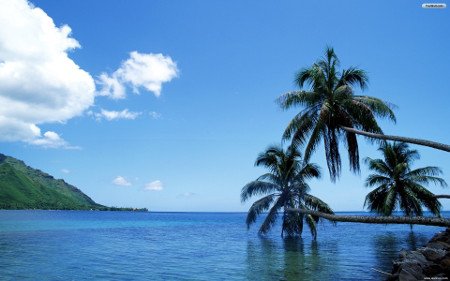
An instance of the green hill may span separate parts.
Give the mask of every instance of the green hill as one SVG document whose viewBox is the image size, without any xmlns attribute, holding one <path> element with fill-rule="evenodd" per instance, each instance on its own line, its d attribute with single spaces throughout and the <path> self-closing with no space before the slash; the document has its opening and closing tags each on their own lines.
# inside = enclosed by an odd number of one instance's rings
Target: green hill
<svg viewBox="0 0 450 281">
<path fill-rule="evenodd" d="M 52 176 L 39 170 L 27 166 L 24 162 L 14 158 L 0 154 L 0 209 L 71 209 L 75 210 L 92 209 L 100 210 L 109 208 L 95 202 L 77 188 L 67 183 L 61 179 L 56 179 Z"/>
</svg>

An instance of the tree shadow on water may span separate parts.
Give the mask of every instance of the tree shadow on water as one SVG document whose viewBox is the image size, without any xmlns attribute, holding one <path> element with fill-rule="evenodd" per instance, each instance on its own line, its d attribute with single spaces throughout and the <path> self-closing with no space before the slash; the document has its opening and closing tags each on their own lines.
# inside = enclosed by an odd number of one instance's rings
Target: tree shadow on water
<svg viewBox="0 0 450 281">
<path fill-rule="evenodd" d="M 401 250 L 413 250 L 426 244 L 427 240 L 427 236 L 422 234 L 416 233 L 411 231 L 407 233 L 396 233 L 390 232 L 385 234 L 379 235 L 374 236 L 372 241 L 375 254 L 376 261 L 374 263 L 374 268 L 387 272 L 390 272 L 392 269 L 393 261 L 399 258 L 399 254 Z M 381 275 L 376 275 L 379 277 Z"/>
<path fill-rule="evenodd" d="M 319 245 L 317 241 L 309 241 L 305 242 L 303 238 L 298 237 L 294 238 L 286 238 L 281 240 L 275 239 L 262 238 L 257 241 L 248 241 L 247 250 L 247 280 L 327 280 L 327 273 L 324 269 L 324 262 L 319 253 Z"/>
</svg>

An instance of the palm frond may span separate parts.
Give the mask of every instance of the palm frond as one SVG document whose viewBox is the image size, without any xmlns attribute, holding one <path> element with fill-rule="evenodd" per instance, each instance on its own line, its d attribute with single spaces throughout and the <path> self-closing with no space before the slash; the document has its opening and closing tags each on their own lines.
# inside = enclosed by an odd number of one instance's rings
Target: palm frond
<svg viewBox="0 0 450 281">
<path fill-rule="evenodd" d="M 295 77 L 295 83 L 301 88 L 308 85 L 309 86 L 313 89 L 322 88 L 324 88 L 326 84 L 326 80 L 323 74 L 322 70 L 319 65 L 315 64 L 314 64 L 309 68 L 304 68 L 297 73 Z"/>
<path fill-rule="evenodd" d="M 369 165 L 368 166 L 369 169 L 374 171 L 381 175 L 387 176 L 391 176 L 394 174 L 393 173 L 390 167 L 388 167 L 386 163 L 381 159 L 373 159 L 369 157 L 365 158 L 365 163 Z"/>
<path fill-rule="evenodd" d="M 323 213 L 334 214 L 333 210 L 329 207 L 330 206 L 320 199 L 314 196 L 309 194 L 305 194 L 303 199 L 305 207 L 312 210 L 323 212 Z"/>
<path fill-rule="evenodd" d="M 366 187 L 372 187 L 378 185 L 387 185 L 392 182 L 392 181 L 393 180 L 388 177 L 376 174 L 372 174 L 367 177 L 365 184 Z"/>
<path fill-rule="evenodd" d="M 325 130 L 325 125 L 322 121 L 318 121 L 315 125 L 315 126 L 311 134 L 308 142 L 306 146 L 304 155 L 305 161 L 309 161 L 312 154 L 316 149 L 320 141 L 323 137 L 323 134 Z M 294 136 L 294 140 L 300 139 L 297 133 L 295 138 Z"/>
<path fill-rule="evenodd" d="M 442 174 L 442 170 L 438 167 L 432 166 L 426 166 L 428 167 L 418 168 L 413 170 L 409 172 L 406 176 L 438 176 Z"/>
<path fill-rule="evenodd" d="M 249 183 L 242 188 L 241 193 L 241 202 L 243 202 L 247 201 L 250 197 L 257 195 L 262 195 L 277 191 L 279 190 L 279 187 L 273 183 L 261 181 L 256 180 Z"/>
<path fill-rule="evenodd" d="M 283 140 L 287 140 L 293 138 L 293 142 L 297 145 L 303 145 L 303 144 L 313 128 L 317 118 L 317 114 L 313 112 L 307 112 L 303 114 L 297 114 L 290 122 L 286 128 L 282 136 Z"/>
<path fill-rule="evenodd" d="M 321 177 L 321 173 L 320 168 L 317 164 L 311 163 L 305 163 L 303 167 L 299 172 L 298 177 L 305 180 L 311 179 L 315 178 L 318 179 Z"/>
<path fill-rule="evenodd" d="M 305 215 L 305 220 L 311 232 L 311 234 L 314 240 L 316 240 L 317 236 L 317 231 L 316 222 L 314 218 L 311 215 L 307 214 L 309 215 Z"/>
<path fill-rule="evenodd" d="M 432 192 L 431 192 L 421 185 L 416 183 L 410 182 L 409 184 L 408 182 L 408 187 L 411 191 L 415 193 L 415 195 L 421 203 L 423 205 L 431 212 L 435 215 L 440 215 L 440 211 L 442 207 L 441 203 L 439 201 Z"/>
<path fill-rule="evenodd" d="M 357 140 L 355 134 L 350 132 L 346 132 L 347 147 L 349 160 L 350 170 L 356 173 L 359 173 L 360 169 L 359 158 L 359 153 Z"/>
<path fill-rule="evenodd" d="M 321 100 L 322 98 L 320 95 L 313 91 L 293 91 L 285 94 L 279 97 L 276 101 L 279 105 L 281 108 L 285 110 L 295 106 L 305 106 L 307 107 L 312 106 Z"/>
<path fill-rule="evenodd" d="M 276 202 L 272 207 L 268 213 L 266 217 L 259 230 L 259 233 L 262 234 L 266 234 L 271 228 L 275 223 L 278 215 L 278 211 L 282 208 L 283 204 L 283 200 L 280 198 L 278 198 Z"/>
<path fill-rule="evenodd" d="M 276 195 L 272 194 L 267 196 L 260 199 L 253 203 L 248 212 L 246 220 L 247 228 L 249 228 L 251 224 L 255 222 L 258 216 L 264 211 L 270 208 L 270 207 L 272 203 L 275 199 L 275 196 Z"/>
<path fill-rule="evenodd" d="M 363 70 L 353 67 L 348 68 L 350 69 L 346 69 L 342 71 L 342 74 L 337 85 L 339 86 L 344 85 L 359 85 L 359 86 L 362 90 L 366 89 L 368 82 L 368 78 L 367 73 Z"/>
<path fill-rule="evenodd" d="M 393 110 L 396 106 L 380 99 L 374 97 L 366 96 L 354 96 L 354 99 L 368 106 L 370 109 L 376 116 L 384 118 L 388 118 L 395 123 L 396 119 L 395 114 Z"/>
</svg>

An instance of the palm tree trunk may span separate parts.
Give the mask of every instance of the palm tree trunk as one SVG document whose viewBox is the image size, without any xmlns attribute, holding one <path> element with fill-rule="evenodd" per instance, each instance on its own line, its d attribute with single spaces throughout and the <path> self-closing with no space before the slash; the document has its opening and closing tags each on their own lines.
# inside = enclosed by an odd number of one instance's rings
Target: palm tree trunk
<svg viewBox="0 0 450 281">
<path fill-rule="evenodd" d="M 441 150 L 448 152 L 450 152 L 450 145 L 445 144 L 427 140 L 413 138 L 397 136 L 380 134 L 363 131 L 352 128 L 346 127 L 340 127 L 344 130 L 348 132 L 357 134 L 372 138 L 380 139 L 384 140 L 399 141 L 404 142 L 426 146 L 436 149 Z"/>
<path fill-rule="evenodd" d="M 450 199 L 450 195 L 443 194 L 441 195 L 435 195 L 434 197 L 438 199 Z"/>
<path fill-rule="evenodd" d="M 433 217 L 411 217 L 389 216 L 362 216 L 354 215 L 346 216 L 330 214 L 320 212 L 311 210 L 291 208 L 289 211 L 293 211 L 316 216 L 332 221 L 337 222 L 353 222 L 360 223 L 383 224 L 412 224 L 434 226 L 439 226 L 450 227 L 450 219 Z"/>
</svg>

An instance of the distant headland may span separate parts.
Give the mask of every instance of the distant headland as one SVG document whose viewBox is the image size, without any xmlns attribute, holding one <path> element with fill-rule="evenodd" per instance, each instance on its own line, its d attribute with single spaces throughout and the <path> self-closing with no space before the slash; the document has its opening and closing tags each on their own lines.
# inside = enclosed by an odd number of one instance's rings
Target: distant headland
<svg viewBox="0 0 450 281">
<path fill-rule="evenodd" d="M 131 211 L 148 212 L 148 208 L 137 208 L 109 207 L 97 203 L 75 186 L 71 185 L 60 179 L 56 179 L 52 176 L 40 170 L 29 167 L 22 161 L 17 159 L 0 153 L 0 209 L 33 209 L 56 210 L 85 210 L 108 211 Z"/>
</svg>

